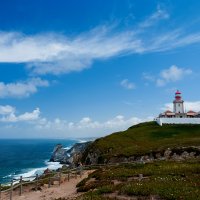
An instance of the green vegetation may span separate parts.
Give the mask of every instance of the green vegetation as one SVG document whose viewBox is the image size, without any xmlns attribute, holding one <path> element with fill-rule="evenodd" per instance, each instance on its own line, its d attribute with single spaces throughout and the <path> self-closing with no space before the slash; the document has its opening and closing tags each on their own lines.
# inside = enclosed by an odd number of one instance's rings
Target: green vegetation
<svg viewBox="0 0 200 200">
<path fill-rule="evenodd" d="M 200 145 L 200 125 L 166 125 L 160 126 L 155 122 L 145 122 L 147 123 L 142 123 L 131 127 L 125 131 L 121 132 L 114 133 L 103 138 L 97 139 L 87 150 L 91 152 L 96 152 L 98 149 L 100 153 L 101 151 L 101 156 L 99 156 L 99 163 L 101 163 L 107 158 L 114 156 L 123 156 L 128 157 L 134 155 L 142 155 L 146 153 L 150 153 L 150 152 L 159 150 L 161 151 L 167 148 L 194 146 Z M 85 156 L 88 152 L 86 151 Z M 84 162 L 85 157 L 83 157 Z"/>
<path fill-rule="evenodd" d="M 45 185 L 43 184 L 48 184 L 49 182 L 49 177 L 51 181 L 52 179 L 53 181 L 53 177 L 56 175 L 55 171 L 50 172 L 52 173 L 44 174 L 40 177 L 39 178 L 40 187 L 41 186 Z"/>
<path fill-rule="evenodd" d="M 1 191 L 2 191 L 6 190 L 10 188 L 10 186 L 5 186 L 1 185 Z"/>
<path fill-rule="evenodd" d="M 173 200 L 177 199 L 188 200 L 195 200 L 200 199 L 200 160 L 196 159 L 197 160 L 183 161 L 185 162 L 163 161 L 146 164 L 123 164 L 116 166 L 104 167 L 97 170 L 91 174 L 85 179 L 77 185 L 78 189 L 76 190 L 86 192 L 85 194 L 77 198 L 79 200 L 84 200 L 91 199 L 95 200 L 102 199 L 118 199 L 120 197 L 138 197 L 141 199 L 149 199 L 150 196 L 154 196 L 155 199 L 160 199 Z M 139 174 L 144 174 L 142 179 L 139 178 Z"/>
<path fill-rule="evenodd" d="M 127 160 L 123 158 L 139 158 L 144 155 L 151 155 L 155 158 L 159 154 L 163 156 L 167 149 L 169 148 L 174 151 L 172 155 L 180 155 L 184 152 L 188 155 L 187 159 L 178 162 L 177 160 L 156 161 L 156 159 L 151 163 L 142 164 L 134 163 L 105 166 L 98 169 L 87 178 L 80 182 L 77 186 L 77 191 L 86 193 L 76 199 L 81 200 L 87 200 L 91 199 L 95 200 L 114 199 L 128 199 L 128 197 L 132 197 L 134 199 L 150 199 L 153 195 L 153 199 L 160 199 L 173 200 L 177 199 L 186 200 L 195 200 L 200 199 L 200 151 L 194 146 L 200 146 L 200 125 L 165 125 L 161 127 L 155 122 L 146 122 L 131 127 L 127 130 L 122 132 L 114 133 L 103 138 L 98 139 L 87 148 L 83 156 L 83 161 L 87 162 L 87 156 L 90 152 L 90 158 L 93 154 L 93 159 L 98 158 L 97 163 L 106 163 L 107 161 L 119 163 Z M 195 157 L 191 156 L 195 153 Z"/>
</svg>

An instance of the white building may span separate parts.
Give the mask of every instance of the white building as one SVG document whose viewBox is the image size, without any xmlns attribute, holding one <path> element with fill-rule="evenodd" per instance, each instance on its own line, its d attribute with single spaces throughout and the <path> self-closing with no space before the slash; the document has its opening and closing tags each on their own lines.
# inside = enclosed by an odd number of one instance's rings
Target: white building
<svg viewBox="0 0 200 200">
<path fill-rule="evenodd" d="M 156 120 L 159 125 L 166 124 L 200 124 L 200 112 L 196 112 L 191 110 L 187 112 L 185 111 L 184 102 L 182 99 L 181 94 L 181 93 L 178 89 L 177 92 L 175 94 L 175 98 L 173 102 L 173 111 L 168 110 L 160 114 L 158 118 Z"/>
</svg>

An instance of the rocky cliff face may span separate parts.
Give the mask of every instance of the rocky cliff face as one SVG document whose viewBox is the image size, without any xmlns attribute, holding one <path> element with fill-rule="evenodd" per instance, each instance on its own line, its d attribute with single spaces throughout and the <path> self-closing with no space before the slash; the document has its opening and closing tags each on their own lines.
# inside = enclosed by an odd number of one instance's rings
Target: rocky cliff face
<svg viewBox="0 0 200 200">
<path fill-rule="evenodd" d="M 111 163 L 132 162 L 140 162 L 145 163 L 154 161 L 159 160 L 170 160 L 181 161 L 189 159 L 200 159 L 200 146 L 193 146 L 189 147 L 180 147 L 171 149 L 171 148 L 164 150 L 153 151 L 144 155 L 133 155 L 128 157 L 121 155 L 112 155 L 108 156 L 101 152 L 97 149 L 91 148 L 86 149 L 86 150 L 83 157 L 82 158 L 82 162 L 86 163 L 87 164 L 102 164 Z"/>
<path fill-rule="evenodd" d="M 59 162 L 63 164 L 75 165 L 79 162 L 81 161 L 82 163 L 90 165 L 91 164 L 104 164 L 111 163 L 132 162 L 138 162 L 145 163 L 160 160 L 170 160 L 181 161 L 189 159 L 200 159 L 200 146 L 170 148 L 163 150 L 152 151 L 146 154 L 142 155 L 134 155 L 127 157 L 128 156 L 118 155 L 113 155 L 112 152 L 101 152 L 94 144 L 96 142 L 87 142 L 85 143 L 76 143 L 73 147 L 68 150 L 63 148 L 61 144 L 56 145 L 56 147 L 55 147 L 52 155 L 50 161 L 57 162 Z M 108 150 L 112 151 L 112 149 Z"/>
<path fill-rule="evenodd" d="M 61 144 L 56 145 L 53 151 L 52 155 L 50 159 L 50 161 L 55 162 L 60 162 L 62 164 L 75 164 L 81 160 L 82 156 L 82 154 L 86 148 L 87 147 L 92 143 L 90 142 L 86 142 L 84 143 L 76 143 L 73 147 L 68 150 L 64 148 L 63 147 Z"/>
</svg>

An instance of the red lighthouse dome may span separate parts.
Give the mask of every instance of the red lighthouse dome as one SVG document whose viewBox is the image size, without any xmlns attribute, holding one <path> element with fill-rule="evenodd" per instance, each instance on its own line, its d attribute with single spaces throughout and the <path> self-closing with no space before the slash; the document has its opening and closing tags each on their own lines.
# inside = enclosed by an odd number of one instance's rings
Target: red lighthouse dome
<svg viewBox="0 0 200 200">
<path fill-rule="evenodd" d="M 178 89 L 175 94 L 175 98 L 177 101 L 181 101 L 181 93 Z"/>
<path fill-rule="evenodd" d="M 181 93 L 178 89 L 175 94 L 178 95 L 182 94 Z"/>
</svg>

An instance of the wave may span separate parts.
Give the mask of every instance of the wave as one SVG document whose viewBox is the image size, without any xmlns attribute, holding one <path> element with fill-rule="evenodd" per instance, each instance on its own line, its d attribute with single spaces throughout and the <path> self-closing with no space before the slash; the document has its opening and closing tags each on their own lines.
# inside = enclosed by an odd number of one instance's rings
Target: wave
<svg viewBox="0 0 200 200">
<path fill-rule="evenodd" d="M 47 165 L 49 169 L 54 170 L 55 170 L 62 167 L 64 165 L 59 163 L 60 162 L 53 162 L 45 161 L 45 162 Z"/>
<path fill-rule="evenodd" d="M 77 142 L 82 143 L 84 143 L 88 141 L 86 140 L 80 140 Z"/>
<path fill-rule="evenodd" d="M 91 137 L 93 138 L 88 138 L 80 139 L 79 138 L 78 143 L 85 143 L 91 141 L 93 141 L 97 139 L 96 137 Z"/>
<path fill-rule="evenodd" d="M 68 150 L 72 148 L 72 146 L 68 146 L 70 147 L 65 147 L 62 149 Z"/>
<path fill-rule="evenodd" d="M 40 166 L 42 167 L 32 168 L 21 168 L 19 172 L 19 170 L 11 173 L 3 177 L 2 178 L 3 182 L 5 182 L 5 184 L 9 182 L 13 179 L 15 179 L 15 183 L 19 182 L 16 180 L 21 178 L 19 177 L 22 176 L 24 181 L 31 181 L 35 179 L 36 174 L 41 175 L 42 175 L 47 168 L 51 170 L 57 170 L 57 169 L 62 167 L 63 165 L 58 162 L 49 162 L 49 160 L 44 160 L 44 163 Z M 70 146 L 65 145 L 67 146 L 63 149 L 70 150 L 68 149 L 72 148 L 73 144 L 68 145 Z M 80 140 L 76 140 L 76 142 L 85 142 L 87 141 Z M 69 155 L 68 155 L 69 157 L 71 156 Z"/>
<path fill-rule="evenodd" d="M 58 162 L 48 162 L 46 159 L 45 164 L 47 166 L 31 169 L 30 169 L 27 171 L 23 173 L 15 175 L 14 176 L 13 178 L 15 179 L 19 179 L 20 177 L 21 176 L 22 176 L 24 180 L 28 181 L 29 180 L 31 181 L 35 179 L 36 174 L 41 175 L 42 175 L 47 168 L 51 170 L 57 170 L 57 169 L 62 167 L 63 165 Z"/>
<path fill-rule="evenodd" d="M 12 173 L 12 174 L 7 175 L 2 178 L 5 179 L 12 177 L 14 174 Z"/>
<path fill-rule="evenodd" d="M 42 175 L 47 168 L 51 170 L 57 170 L 57 169 L 62 167 L 64 165 L 57 162 L 49 162 L 49 160 L 45 160 L 44 162 L 45 166 L 43 167 L 35 168 L 31 169 L 27 169 L 24 173 L 16 174 L 17 175 L 13 174 L 10 174 L 7 176 L 3 178 L 9 178 L 13 177 L 15 179 L 19 179 L 21 175 L 24 178 L 22 179 L 29 180 L 34 180 L 34 177 L 37 175 L 35 174 Z M 65 147 L 64 149 L 68 150 L 73 147 L 71 146 L 67 146 L 69 147 Z"/>
</svg>

